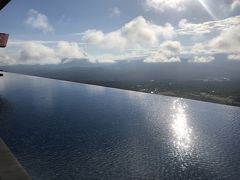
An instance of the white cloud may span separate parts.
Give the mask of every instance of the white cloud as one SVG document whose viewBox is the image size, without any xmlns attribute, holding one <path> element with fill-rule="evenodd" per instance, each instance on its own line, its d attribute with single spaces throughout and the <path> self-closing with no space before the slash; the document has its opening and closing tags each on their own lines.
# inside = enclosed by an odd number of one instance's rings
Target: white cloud
<svg viewBox="0 0 240 180">
<path fill-rule="evenodd" d="M 214 59 L 215 61 L 215 57 L 211 56 L 195 56 L 194 59 L 189 60 L 188 62 L 193 63 L 209 63 L 213 61 Z"/>
<path fill-rule="evenodd" d="M 54 29 L 49 23 L 47 16 L 38 12 L 37 10 L 31 9 L 30 9 L 27 14 L 27 18 L 25 20 L 25 24 L 32 28 L 40 30 L 44 32 L 44 33 L 49 32 L 53 32 L 54 30 Z"/>
<path fill-rule="evenodd" d="M 127 43 L 125 38 L 121 36 L 121 35 L 120 31 L 116 31 L 104 34 L 102 31 L 98 30 L 87 30 L 83 36 L 82 39 L 83 42 L 99 48 L 112 49 L 121 49 L 125 48 L 125 47 Z"/>
<path fill-rule="evenodd" d="M 99 48 L 114 49 L 122 50 L 128 48 L 149 47 L 155 45 L 156 45 L 163 39 L 169 39 L 173 37 L 174 33 L 174 29 L 171 24 L 167 23 L 163 26 L 156 25 L 151 22 L 146 20 L 141 16 L 139 16 L 128 23 L 118 30 L 112 32 L 106 33 L 101 32 L 103 31 L 97 30 L 87 30 L 84 34 L 82 38 L 83 43 L 88 43 L 93 45 Z"/>
<path fill-rule="evenodd" d="M 70 60 L 75 59 L 87 59 L 91 62 L 97 62 L 101 63 L 106 62 L 110 62 L 112 63 L 118 60 L 125 60 L 139 59 L 145 58 L 145 62 L 163 62 L 167 63 L 174 62 L 180 62 L 179 56 L 181 49 L 181 44 L 176 41 L 167 41 L 163 42 L 160 46 L 156 47 L 159 50 L 154 49 L 150 50 L 142 48 L 143 49 L 134 49 L 116 53 L 109 52 L 111 53 L 89 54 L 87 56 L 77 43 L 71 42 L 62 41 L 54 43 L 46 43 L 41 41 L 37 42 L 32 41 L 28 42 L 24 41 L 24 43 L 19 43 L 14 45 L 14 48 L 18 48 L 20 51 L 11 51 L 15 53 L 0 53 L 0 62 L 3 64 L 56 64 L 62 63 L 65 58 L 64 63 Z"/>
<path fill-rule="evenodd" d="M 226 54 L 239 54 L 240 52 L 240 48 L 239 50 L 240 44 L 240 33 L 239 28 L 240 30 L 240 25 L 236 26 L 234 26 L 224 29 L 214 38 L 210 39 L 205 42 L 195 44 L 190 47 L 186 47 L 185 49 L 185 53 L 196 54 L 203 54 L 207 55 L 223 53 Z"/>
<path fill-rule="evenodd" d="M 228 54 L 228 59 L 231 60 L 236 60 L 240 61 L 240 54 L 230 54 L 229 56 Z"/>
<path fill-rule="evenodd" d="M 16 60 L 12 57 L 9 55 L 10 54 L 4 51 L 0 51 L 0 64 L 2 65 L 15 64 L 16 62 Z"/>
<path fill-rule="evenodd" d="M 145 4 L 147 8 L 153 9 L 153 10 L 162 12 L 166 10 L 167 9 L 172 9 L 180 11 L 185 9 L 184 5 L 184 1 L 186 0 L 145 0 Z"/>
<path fill-rule="evenodd" d="M 106 54 L 96 55 L 91 55 L 91 58 L 89 59 L 93 60 L 90 62 L 106 63 L 115 63 L 116 61 L 127 60 L 125 59 L 129 60 L 137 58 L 138 56 L 137 57 L 132 55 L 132 54 L 125 53 L 121 54 L 117 54 L 105 53 Z"/>
<path fill-rule="evenodd" d="M 37 42 L 32 41 L 28 42 L 20 43 L 16 45 L 19 50 L 20 51 L 7 52 L 1 51 L 0 56 L 0 63 L 3 64 L 57 64 L 61 63 L 63 59 L 88 59 L 88 57 L 78 45 L 77 43 L 63 41 L 57 42 L 56 41 L 55 45 L 42 42 Z M 67 63 L 67 60 L 63 61 Z"/>
<path fill-rule="evenodd" d="M 164 63 L 181 62 L 180 57 L 179 57 L 181 49 L 181 45 L 180 42 L 176 41 L 164 41 L 160 46 L 158 51 L 156 52 L 154 52 L 144 59 L 144 62 L 149 63 L 155 63 L 159 62 Z"/>
<path fill-rule="evenodd" d="M 235 27 L 240 25 L 240 16 L 236 16 L 228 18 L 222 20 L 210 21 L 202 23 L 195 24 L 190 22 L 187 21 L 189 20 L 183 19 L 178 24 L 180 28 L 181 29 L 177 30 L 178 34 L 185 35 L 194 35 L 210 33 L 214 31 L 221 31 L 230 28 Z"/>
<path fill-rule="evenodd" d="M 113 17 L 119 17 L 121 14 L 121 10 L 120 12 L 119 8 L 115 7 L 114 8 L 110 8 L 110 16 Z"/>
<path fill-rule="evenodd" d="M 24 45 L 23 46 L 19 53 L 19 61 L 20 59 L 21 63 L 28 64 L 56 64 L 60 63 L 60 59 L 57 57 L 55 52 L 54 49 L 48 47 L 42 44 L 38 43 L 33 43 L 31 42 Z"/>
<path fill-rule="evenodd" d="M 185 47 L 185 54 L 193 54 L 197 55 L 202 54 L 212 54 L 216 53 L 214 49 L 209 48 L 211 47 L 206 47 L 209 45 L 206 43 L 197 43 L 191 46 Z"/>
<path fill-rule="evenodd" d="M 240 48 L 239 50 L 240 44 L 240 24 L 239 26 L 233 27 L 222 31 L 219 36 L 218 36 L 210 41 L 207 46 L 214 50 L 218 52 L 225 53 L 235 53 L 240 52 Z"/>
<path fill-rule="evenodd" d="M 61 57 L 64 58 L 86 58 L 87 56 L 79 46 L 78 44 L 74 42 L 61 41 L 59 42 L 58 43 L 56 48 L 57 56 L 61 58 Z"/>
</svg>

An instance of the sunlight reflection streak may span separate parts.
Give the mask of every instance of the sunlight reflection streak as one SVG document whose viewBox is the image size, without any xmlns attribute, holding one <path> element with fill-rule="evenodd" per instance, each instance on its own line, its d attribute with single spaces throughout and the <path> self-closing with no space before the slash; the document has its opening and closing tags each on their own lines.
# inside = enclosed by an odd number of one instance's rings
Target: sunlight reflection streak
<svg viewBox="0 0 240 180">
<path fill-rule="evenodd" d="M 174 101 L 173 106 L 174 115 L 173 116 L 174 120 L 172 124 L 172 126 L 174 137 L 174 143 L 175 147 L 179 150 L 188 151 L 188 150 L 191 146 L 191 139 L 192 129 L 188 126 L 187 121 L 186 113 L 185 110 L 185 106 L 181 103 L 179 99 Z"/>
<path fill-rule="evenodd" d="M 198 0 L 199 2 L 207 12 L 214 20 L 217 20 L 217 18 L 211 10 L 203 0 Z"/>
</svg>

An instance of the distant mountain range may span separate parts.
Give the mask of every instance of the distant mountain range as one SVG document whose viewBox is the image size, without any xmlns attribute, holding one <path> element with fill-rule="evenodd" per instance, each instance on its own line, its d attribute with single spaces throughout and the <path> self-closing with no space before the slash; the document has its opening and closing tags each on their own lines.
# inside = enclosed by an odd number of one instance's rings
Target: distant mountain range
<svg viewBox="0 0 240 180">
<path fill-rule="evenodd" d="M 172 79 L 177 80 L 185 80 L 208 79 L 228 79 L 232 81 L 240 81 L 240 62 L 236 61 L 232 61 L 216 60 L 210 63 L 188 63 L 186 59 L 179 63 L 145 63 L 141 60 L 122 61 L 118 61 L 115 63 L 91 63 L 84 59 L 80 60 L 71 59 L 73 60 L 63 60 L 61 64 L 53 65 L 16 65 L 0 66 L 0 69 L 11 72 L 43 77 L 59 79 L 79 82 L 86 81 L 139 81 L 162 80 Z"/>
</svg>

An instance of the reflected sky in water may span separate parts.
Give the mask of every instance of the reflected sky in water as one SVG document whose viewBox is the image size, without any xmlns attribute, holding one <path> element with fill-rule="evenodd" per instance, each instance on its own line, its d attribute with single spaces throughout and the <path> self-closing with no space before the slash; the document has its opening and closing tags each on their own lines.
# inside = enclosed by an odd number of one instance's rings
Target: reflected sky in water
<svg viewBox="0 0 240 180">
<path fill-rule="evenodd" d="M 10 102 L 0 96 L 0 112 L 7 112 L 11 110 L 12 108 L 12 106 Z"/>
<path fill-rule="evenodd" d="M 169 97 L 80 84 L 6 73 L 0 81 L 0 97 L 10 103 L 12 107 L 10 111 L 0 111 L 0 135 L 5 141 L 25 168 L 34 179 L 49 179 L 53 180 L 80 179 L 189 179 L 238 179 L 240 175 L 239 169 L 240 165 L 240 108 Z"/>
</svg>

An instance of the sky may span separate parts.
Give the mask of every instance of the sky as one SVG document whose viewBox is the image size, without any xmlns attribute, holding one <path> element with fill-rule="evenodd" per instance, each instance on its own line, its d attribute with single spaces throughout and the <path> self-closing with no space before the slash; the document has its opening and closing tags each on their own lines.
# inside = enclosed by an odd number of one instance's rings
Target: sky
<svg viewBox="0 0 240 180">
<path fill-rule="evenodd" d="M 225 57 L 227 61 L 240 61 L 240 0 L 130 0 L 81 0 L 71 0 L 67 1 L 63 0 L 43 0 L 39 1 L 35 0 L 12 0 L 0 13 L 0 32 L 9 33 L 10 37 L 8 47 L 4 49 L 0 49 L 0 64 L 8 65 L 17 64 L 61 64 L 63 59 L 76 60 L 86 59 L 93 63 L 97 63 L 107 62 L 112 63 L 122 60 L 127 60 L 140 59 L 147 63 L 171 63 L 180 62 L 184 59 L 188 59 L 188 63 L 208 63 L 219 60 L 215 57 L 221 55 Z"/>
</svg>

